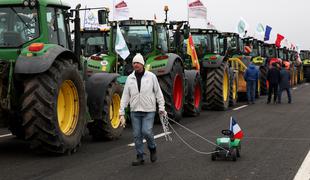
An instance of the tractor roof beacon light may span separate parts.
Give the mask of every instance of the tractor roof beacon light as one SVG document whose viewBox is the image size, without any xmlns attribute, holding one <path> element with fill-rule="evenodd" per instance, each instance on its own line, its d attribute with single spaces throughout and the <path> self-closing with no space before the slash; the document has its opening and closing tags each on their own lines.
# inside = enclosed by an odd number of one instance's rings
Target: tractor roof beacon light
<svg viewBox="0 0 310 180">
<path fill-rule="evenodd" d="M 164 7 L 165 15 L 165 22 L 167 22 L 167 14 L 169 10 L 169 8 L 166 4 Z"/>
</svg>

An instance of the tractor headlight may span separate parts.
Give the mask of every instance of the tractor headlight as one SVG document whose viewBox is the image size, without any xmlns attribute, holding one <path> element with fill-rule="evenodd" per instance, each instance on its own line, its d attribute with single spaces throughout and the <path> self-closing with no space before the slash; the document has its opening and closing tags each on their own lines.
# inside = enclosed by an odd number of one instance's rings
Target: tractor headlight
<svg viewBox="0 0 310 180">
<path fill-rule="evenodd" d="M 30 0 L 30 6 L 34 7 L 35 5 L 36 7 L 36 0 Z"/>
<path fill-rule="evenodd" d="M 24 6 L 29 6 L 29 2 L 30 1 L 26 0 L 23 2 Z"/>
</svg>

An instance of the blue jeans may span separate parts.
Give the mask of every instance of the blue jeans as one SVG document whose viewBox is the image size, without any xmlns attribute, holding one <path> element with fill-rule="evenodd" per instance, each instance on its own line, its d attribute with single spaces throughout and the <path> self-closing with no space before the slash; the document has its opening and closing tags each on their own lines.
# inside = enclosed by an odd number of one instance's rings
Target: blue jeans
<svg viewBox="0 0 310 180">
<path fill-rule="evenodd" d="M 287 91 L 288 101 L 290 104 L 291 102 L 291 95 L 290 88 L 280 88 L 278 95 L 278 102 L 282 103 L 281 102 L 282 93 L 285 89 Z"/>
<path fill-rule="evenodd" d="M 249 80 L 246 82 L 247 94 L 247 98 L 248 102 L 254 102 L 255 100 L 256 83 L 256 81 L 254 80 Z"/>
<path fill-rule="evenodd" d="M 130 113 L 134 139 L 136 151 L 137 151 L 137 155 L 142 155 L 143 157 L 144 151 L 143 142 L 143 138 L 145 138 L 147 142 L 148 148 L 152 149 L 156 148 L 156 146 L 154 138 L 153 131 L 152 132 L 154 122 L 155 112 L 132 112 Z"/>
</svg>

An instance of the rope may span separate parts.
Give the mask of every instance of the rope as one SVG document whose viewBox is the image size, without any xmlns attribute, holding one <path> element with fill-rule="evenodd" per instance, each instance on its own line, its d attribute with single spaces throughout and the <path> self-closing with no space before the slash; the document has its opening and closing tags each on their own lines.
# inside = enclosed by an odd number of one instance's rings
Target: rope
<svg viewBox="0 0 310 180">
<path fill-rule="evenodd" d="M 170 118 L 166 115 L 161 115 L 160 118 L 162 124 L 166 139 L 166 141 L 172 141 L 172 138 L 171 138 L 168 133 L 169 129 L 169 126 L 172 130 L 181 141 L 187 146 L 194 151 L 200 154 L 209 155 L 220 151 L 216 151 L 208 152 L 200 151 L 195 148 L 187 142 L 186 142 L 172 126 L 169 122 L 170 121 L 174 123 L 184 129 L 200 138 L 209 143 L 227 152 L 228 153 L 229 151 L 222 147 L 203 137 L 197 133 L 182 125 L 174 120 Z"/>
</svg>

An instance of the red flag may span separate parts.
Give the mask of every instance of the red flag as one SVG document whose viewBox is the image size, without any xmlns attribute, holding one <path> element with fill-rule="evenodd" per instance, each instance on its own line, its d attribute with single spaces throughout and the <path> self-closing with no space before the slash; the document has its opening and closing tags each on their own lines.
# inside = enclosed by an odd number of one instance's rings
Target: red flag
<svg viewBox="0 0 310 180">
<path fill-rule="evenodd" d="M 277 38 L 275 42 L 275 44 L 277 47 L 281 47 L 281 42 L 284 38 L 284 36 L 280 34 L 277 34 Z"/>
<path fill-rule="evenodd" d="M 196 70 L 199 70 L 200 68 L 199 62 L 195 48 L 193 40 L 191 35 L 190 35 L 187 41 L 187 54 L 191 56 L 192 64 L 192 66 L 196 68 Z"/>
</svg>

